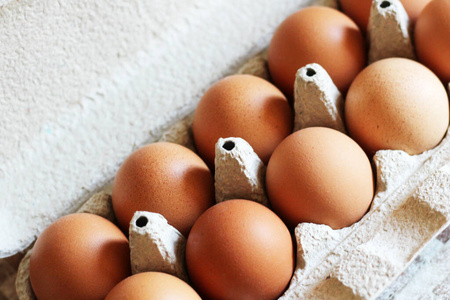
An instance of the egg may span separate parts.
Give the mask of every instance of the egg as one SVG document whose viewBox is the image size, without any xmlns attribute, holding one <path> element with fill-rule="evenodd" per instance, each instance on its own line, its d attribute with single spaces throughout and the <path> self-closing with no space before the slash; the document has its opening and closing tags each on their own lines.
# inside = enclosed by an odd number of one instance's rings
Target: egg
<svg viewBox="0 0 450 300">
<path fill-rule="evenodd" d="M 168 223 L 176 228 L 186 237 L 195 221 L 204 211 L 214 204 L 214 184 L 213 177 L 208 167 L 198 155 L 186 147 L 172 143 L 160 142 L 151 144 L 141 148 L 130 155 L 119 168 L 113 184 L 112 195 L 112 202 L 115 215 L 122 230 L 128 232 L 129 224 L 136 211 L 147 211 L 161 214 L 167 219 Z"/>
<path fill-rule="evenodd" d="M 211 168 L 214 166 L 215 146 L 219 138 L 238 137 L 245 139 L 253 148 L 262 161 L 266 163 L 276 146 L 292 131 L 293 123 L 293 112 L 285 96 L 271 83 L 261 78 L 250 75 L 233 75 L 220 80 L 211 86 L 202 97 L 195 112 L 192 129 L 195 145 L 199 154 Z"/>
<path fill-rule="evenodd" d="M 450 0 L 434 0 L 428 4 L 418 18 L 415 28 L 415 45 L 418 59 L 429 68 L 447 85 L 450 81 Z"/>
<path fill-rule="evenodd" d="M 30 260 L 30 279 L 33 291 L 37 298 L 41 300 L 50 299 L 103 299 L 115 285 L 131 274 L 130 264 L 129 245 L 127 238 L 113 223 L 97 215 L 82 213 L 64 216 L 58 219 L 43 231 L 37 240 L 32 250 Z"/>
<path fill-rule="evenodd" d="M 197 221 L 193 227 L 187 241 L 186 250 L 186 259 L 189 275 L 195 288 L 204 299 L 275 299 L 281 295 L 288 285 L 294 270 L 295 259 L 292 239 L 287 228 L 277 215 L 261 204 L 247 200 L 234 199 L 222 202 L 207 210 Z"/>
<path fill-rule="evenodd" d="M 350 17 L 357 23 L 361 30 L 365 32 L 367 30 L 369 19 L 372 2 L 372 0 L 341 0 L 339 1 L 342 11 Z M 409 16 L 410 22 L 413 26 L 422 10 L 431 0 L 401 0 L 401 2 L 406 11 Z M 390 1 L 384 1 L 388 3 Z"/>
<path fill-rule="evenodd" d="M 375 62 L 362 71 L 355 79 L 350 88 L 345 103 L 345 114 L 346 124 L 351 137 L 371 156 L 377 151 L 383 149 L 402 150 L 411 155 L 419 154 L 436 146 L 442 139 L 449 124 L 449 102 L 445 88 L 436 76 L 424 66 L 412 60 L 401 58 L 389 58 Z"/>
<path fill-rule="evenodd" d="M 374 183 L 372 169 L 368 158 L 359 145 L 346 135 L 336 130 L 322 127 L 311 127 L 297 131 L 286 138 L 275 150 L 267 166 L 266 185 L 269 200 L 273 209 L 287 224 L 291 229 L 303 222 L 308 222 L 327 225 L 334 229 L 338 229 L 349 226 L 359 220 L 367 211 L 371 203 L 374 192 Z"/>
<path fill-rule="evenodd" d="M 345 93 L 356 75 L 363 69 L 366 63 L 366 52 L 364 39 L 357 25 L 348 17 L 339 11 L 326 7 L 307 7 L 293 14 L 283 21 L 276 30 L 268 48 L 268 66 L 274 83 L 289 99 L 293 98 L 295 75 L 298 69 L 310 63 L 318 63 L 328 72 L 333 81 L 341 92 Z"/>
<path fill-rule="evenodd" d="M 110 291 L 105 300 L 135 300 L 139 299 L 156 300 L 201 300 L 201 299 L 194 289 L 177 277 L 165 273 L 157 272 L 142 272 L 144 273 L 139 273 L 125 279 L 117 285 Z"/>
</svg>

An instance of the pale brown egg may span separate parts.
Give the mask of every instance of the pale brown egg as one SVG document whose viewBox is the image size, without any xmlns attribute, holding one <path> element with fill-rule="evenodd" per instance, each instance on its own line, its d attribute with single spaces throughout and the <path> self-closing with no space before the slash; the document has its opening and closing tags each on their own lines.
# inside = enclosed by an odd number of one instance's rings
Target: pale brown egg
<svg viewBox="0 0 450 300">
<path fill-rule="evenodd" d="M 41 300 L 49 299 L 53 300 L 58 299 L 103 299 L 115 285 L 130 275 L 130 260 L 128 240 L 118 227 L 109 221 L 97 215 L 82 213 L 64 216 L 58 219 L 43 231 L 37 240 L 32 250 L 30 261 L 30 279 L 33 290 L 37 298 Z"/>
<path fill-rule="evenodd" d="M 345 93 L 356 75 L 366 66 L 366 53 L 364 39 L 357 25 L 347 16 L 337 10 L 325 7 L 307 7 L 293 14 L 283 21 L 275 32 L 268 49 L 268 64 L 271 76 L 276 86 L 289 98 L 293 98 L 295 75 L 298 69 L 310 63 L 318 63 L 328 72 L 333 81 L 341 92 Z"/>
<path fill-rule="evenodd" d="M 182 280 L 174 276 L 165 273 L 155 272 L 142 272 L 127 278 L 114 287 L 104 300 L 186 300 L 201 300 L 201 299 L 194 289 Z"/>
<path fill-rule="evenodd" d="M 358 25 L 363 32 L 367 30 L 372 2 L 372 0 L 341 0 L 339 1 L 342 11 L 354 20 Z M 431 0 L 400 0 L 408 15 L 413 26 L 422 10 Z M 388 5 L 389 1 L 383 1 L 381 4 L 385 6 Z"/>
<path fill-rule="evenodd" d="M 168 223 L 176 228 L 186 237 L 197 218 L 205 211 L 214 204 L 214 184 L 213 177 L 207 166 L 199 156 L 188 148 L 172 143 L 159 142 L 145 146 L 131 154 L 124 162 L 119 169 L 113 184 L 112 197 L 114 213 L 123 231 L 128 232 L 129 223 L 136 211 L 147 211 L 161 214 L 167 219 Z"/>
<path fill-rule="evenodd" d="M 293 244 L 289 231 L 281 219 L 265 206 L 249 200 L 227 200 L 216 205 L 205 212 L 197 221 L 193 227 L 187 241 L 186 252 L 186 257 L 188 272 L 194 286 L 201 296 L 207 299 L 275 299 L 281 295 L 288 285 L 294 270 L 295 262 Z"/>
<path fill-rule="evenodd" d="M 334 129 L 319 127 L 312 127 L 297 131 L 285 139 L 275 150 L 268 164 L 266 176 L 266 186 L 268 197 L 273 209 L 288 225 L 292 230 L 298 223 L 307 222 L 328 225 L 334 229 L 338 229 L 349 226 L 359 220 L 367 211 L 371 203 L 374 192 L 373 175 L 369 159 L 359 145 L 346 135 Z"/>
<path fill-rule="evenodd" d="M 356 78 L 349 89 L 345 104 L 345 116 L 347 128 L 352 138 L 367 152 L 370 157 L 377 151 L 383 149 L 402 150 L 412 155 L 419 154 L 436 146 L 442 139 L 449 124 L 449 102 L 445 88 L 435 74 L 424 66 L 414 61 L 402 58 L 390 58 L 375 62 L 362 71 Z"/>
<path fill-rule="evenodd" d="M 245 139 L 253 148 L 263 162 L 267 163 L 275 147 L 292 131 L 293 123 L 293 113 L 288 102 L 283 94 L 271 83 L 261 78 L 250 75 L 235 75 L 224 78 L 212 85 L 201 99 L 195 112 L 193 123 L 193 133 L 195 144 L 199 154 L 212 169 L 214 165 L 215 145 L 219 138 L 238 137 Z"/>
<path fill-rule="evenodd" d="M 415 45 L 418 58 L 420 62 L 421 62 L 429 68 L 447 85 L 450 81 L 450 0 L 434 0 L 426 6 L 418 18 L 415 29 Z"/>
</svg>

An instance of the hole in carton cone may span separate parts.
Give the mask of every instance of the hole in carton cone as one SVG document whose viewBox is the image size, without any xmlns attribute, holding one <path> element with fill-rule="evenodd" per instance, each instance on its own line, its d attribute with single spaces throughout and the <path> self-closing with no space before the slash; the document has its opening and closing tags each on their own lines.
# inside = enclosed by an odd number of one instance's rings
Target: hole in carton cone
<svg viewBox="0 0 450 300">
<path fill-rule="evenodd" d="M 315 75 L 316 73 L 316 71 L 314 69 L 310 68 L 308 68 L 306 74 L 307 76 L 311 77 Z"/>
<path fill-rule="evenodd" d="M 148 222 L 148 219 L 144 216 L 139 217 L 136 221 L 136 226 L 141 228 L 146 226 Z"/>
<path fill-rule="evenodd" d="M 392 4 L 388 1 L 383 1 L 382 3 L 381 1 L 380 7 L 382 8 L 386 8 L 390 6 Z"/>
<path fill-rule="evenodd" d="M 235 143 L 232 141 L 226 141 L 223 145 L 222 147 L 226 150 L 229 151 L 233 150 L 235 146 Z"/>
</svg>

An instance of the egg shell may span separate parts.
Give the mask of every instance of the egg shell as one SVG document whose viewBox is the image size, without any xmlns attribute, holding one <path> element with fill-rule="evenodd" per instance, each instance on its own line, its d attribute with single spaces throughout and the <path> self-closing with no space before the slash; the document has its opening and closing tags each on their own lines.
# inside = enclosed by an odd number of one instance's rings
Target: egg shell
<svg viewBox="0 0 450 300">
<path fill-rule="evenodd" d="M 336 130 L 322 127 L 309 127 L 295 132 L 285 139 L 274 152 L 268 164 L 266 175 L 266 187 L 269 199 L 273 209 L 288 225 L 292 230 L 298 223 L 307 222 L 328 225 L 334 229 L 338 229 L 349 226 L 359 220 L 368 211 L 374 192 L 374 183 L 372 169 L 368 158 L 362 149 L 354 141 L 344 134 Z"/>
<path fill-rule="evenodd" d="M 347 16 L 337 10 L 325 7 L 307 7 L 293 14 L 284 20 L 276 30 L 268 48 L 268 64 L 271 76 L 275 85 L 291 100 L 293 96 L 295 76 L 298 69 L 310 63 L 320 64 L 329 74 L 341 93 L 345 94 L 353 79 L 364 67 L 366 63 L 366 51 L 364 39 L 357 25 Z"/>
<path fill-rule="evenodd" d="M 377 151 L 383 149 L 402 150 L 411 155 L 419 154 L 436 146 L 442 139 L 447 129 L 449 122 L 449 102 L 445 88 L 437 77 L 426 67 L 412 60 L 401 58 L 390 58 L 375 62 L 362 71 L 355 79 L 348 92 L 345 104 L 345 115 L 347 128 L 351 137 L 371 156 Z"/>
<path fill-rule="evenodd" d="M 128 231 L 130 221 L 136 211 L 147 211 L 161 214 L 167 219 L 168 223 L 176 228 L 186 237 L 195 221 L 201 214 L 214 204 L 214 181 L 211 173 L 207 166 L 197 154 L 185 147 L 172 143 L 159 142 L 148 145 L 134 152 L 127 158 L 119 169 L 113 184 L 112 195 L 114 213 L 122 230 Z"/>
<path fill-rule="evenodd" d="M 30 261 L 30 279 L 33 290 L 37 298 L 41 300 L 50 299 L 103 299 L 114 286 L 131 274 L 130 266 L 129 243 L 124 234 L 111 222 L 99 216 L 85 213 L 78 213 L 61 217 L 44 230 L 37 240 L 32 251 Z"/>
<path fill-rule="evenodd" d="M 174 276 L 165 273 L 157 272 L 144 272 L 142 273 L 136 274 L 123 280 L 112 289 L 105 299 L 106 300 L 133 300 L 137 299 L 158 300 L 173 300 L 177 299 L 182 300 L 199 300 L 201 299 L 194 289 L 185 282 Z"/>
<path fill-rule="evenodd" d="M 339 2 L 343 12 L 355 21 L 363 32 L 366 32 L 369 20 L 371 5 L 373 0 L 340 0 Z M 424 8 L 431 0 L 400 0 L 407 13 L 409 17 L 411 24 L 414 24 L 421 12 Z"/>
<path fill-rule="evenodd" d="M 266 207 L 253 201 L 235 199 L 222 202 L 212 207 L 199 218 L 193 227 L 187 241 L 186 256 L 188 271 L 194 286 L 201 296 L 207 299 L 277 299 L 286 288 L 294 271 L 295 262 L 293 244 L 289 231 L 279 217 Z"/>
<path fill-rule="evenodd" d="M 271 83 L 261 78 L 250 75 L 233 75 L 220 80 L 210 87 L 201 99 L 195 112 L 193 123 L 193 133 L 195 144 L 199 154 L 213 170 L 215 151 L 215 145 L 219 138 L 238 137 L 245 139 L 253 148 L 263 162 L 267 163 L 275 147 L 288 135 L 292 132 L 293 124 L 293 112 L 285 96 Z"/>
<path fill-rule="evenodd" d="M 426 6 L 418 18 L 415 29 L 415 42 L 418 59 L 429 68 L 447 85 L 450 81 L 450 0 L 434 0 Z"/>
</svg>

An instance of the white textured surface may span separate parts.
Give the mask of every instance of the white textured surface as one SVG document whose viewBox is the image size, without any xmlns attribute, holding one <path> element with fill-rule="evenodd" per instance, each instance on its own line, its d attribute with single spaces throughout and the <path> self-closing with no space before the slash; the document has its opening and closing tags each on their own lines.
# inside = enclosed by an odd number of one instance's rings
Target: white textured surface
<svg viewBox="0 0 450 300">
<path fill-rule="evenodd" d="M 384 58 L 395 57 L 402 57 L 416 60 L 416 58 L 411 38 L 409 24 L 409 18 L 400 0 L 373 0 L 371 8 L 368 29 L 369 52 L 368 55 L 369 64 Z"/>
<path fill-rule="evenodd" d="M 231 137 L 226 138 L 219 138 L 215 146 L 215 198 L 217 203 L 232 199 L 246 199 L 255 201 L 268 207 L 269 203 L 265 191 L 265 181 L 266 167 L 248 142 L 241 138 Z"/>
<path fill-rule="evenodd" d="M 294 106 L 295 114 L 294 131 L 309 127 L 319 126 L 331 128 L 338 130 L 345 134 L 346 132 L 344 121 L 344 99 L 329 75 L 325 69 L 318 64 L 315 63 L 304 66 L 297 71 L 294 86 Z"/>
<path fill-rule="evenodd" d="M 167 221 L 161 214 L 143 211 L 137 211 L 130 222 L 129 233 L 131 266 L 132 274 L 151 271 L 164 272 L 178 277 L 187 282 L 188 278 L 185 261 L 186 239 L 177 229 L 167 223 Z M 147 221 L 144 223 L 139 223 L 139 219 Z"/>
<path fill-rule="evenodd" d="M 10 2 L 0 7 L 0 145 L 0 257 L 7 256 L 25 248 L 49 224 L 59 216 L 76 209 L 94 192 L 111 180 L 119 165 L 133 149 L 159 137 L 160 130 L 193 110 L 202 92 L 214 81 L 233 71 L 239 63 L 261 50 L 268 44 L 273 30 L 285 17 L 309 1 L 286 0 L 281 2 L 268 0 L 250 1 L 217 1 L 213 0 L 181 1 L 138 0 L 100 1 L 81 0 L 73 2 L 24 0 Z"/>
<path fill-rule="evenodd" d="M 421 299 L 425 300 L 432 299 L 450 299 L 450 242 L 444 243 L 435 238 L 430 244 L 424 252 L 436 252 L 431 254 L 425 253 L 421 254 L 416 266 L 411 272 L 410 277 L 401 290 L 397 291 L 395 295 L 395 299 L 402 300 L 410 300 Z M 379 299 L 392 299 L 393 297 L 387 298 L 392 295 L 387 294 L 385 298 L 381 297 Z"/>
</svg>

